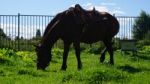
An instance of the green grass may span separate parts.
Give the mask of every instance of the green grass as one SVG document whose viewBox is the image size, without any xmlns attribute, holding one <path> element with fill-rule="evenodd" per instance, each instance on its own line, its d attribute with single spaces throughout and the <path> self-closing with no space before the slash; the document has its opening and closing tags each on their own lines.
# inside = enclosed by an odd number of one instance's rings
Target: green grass
<svg viewBox="0 0 150 84">
<path fill-rule="evenodd" d="M 36 56 L 35 52 L 22 51 L 16 52 L 12 50 L 6 49 L 0 49 L 0 84 L 150 84 L 150 79 L 149 81 L 150 75 L 150 55 L 149 57 L 150 51 L 150 46 L 145 46 L 139 51 L 137 55 L 133 56 L 130 52 L 123 55 L 121 54 L 120 50 L 115 51 L 114 55 L 115 62 L 115 66 L 109 65 L 109 56 L 107 52 L 106 57 L 106 59 L 104 63 L 100 63 L 99 60 L 100 55 L 98 54 L 93 54 L 86 51 L 81 52 L 81 58 L 83 66 L 83 69 L 79 71 L 77 69 L 77 62 L 73 50 L 71 50 L 68 57 L 68 62 L 67 60 L 68 67 L 66 71 L 61 71 L 60 69 L 62 62 L 62 54 L 63 50 L 57 49 L 53 49 L 53 56 L 54 54 L 52 61 L 48 67 L 47 67 L 46 71 L 36 70 Z"/>
</svg>

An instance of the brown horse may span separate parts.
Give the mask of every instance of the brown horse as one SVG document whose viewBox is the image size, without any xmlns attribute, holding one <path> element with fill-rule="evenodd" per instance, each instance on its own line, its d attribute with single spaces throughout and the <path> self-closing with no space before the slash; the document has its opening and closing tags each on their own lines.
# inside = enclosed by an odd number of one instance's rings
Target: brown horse
<svg viewBox="0 0 150 84">
<path fill-rule="evenodd" d="M 61 68 L 62 70 L 66 70 L 67 66 L 67 59 L 70 45 L 73 43 L 78 64 L 78 69 L 80 69 L 82 68 L 82 64 L 80 58 L 80 42 L 88 43 L 89 44 L 99 41 L 103 41 L 106 47 L 102 52 L 101 55 L 100 62 L 103 62 L 105 58 L 105 52 L 108 51 L 110 55 L 110 64 L 114 64 L 113 56 L 112 39 L 118 32 L 119 30 L 119 24 L 116 18 L 113 16 L 105 12 L 99 12 L 94 9 L 90 11 L 85 10 L 81 8 L 81 6 L 77 4 L 75 7 L 70 8 L 67 10 L 61 13 L 57 14 L 54 18 L 48 25 L 45 31 L 40 44 L 37 47 L 36 45 L 37 59 L 37 69 L 40 69 L 45 70 L 51 60 L 51 51 L 54 44 L 58 39 L 62 39 L 64 43 L 64 44 L 63 63 Z"/>
</svg>

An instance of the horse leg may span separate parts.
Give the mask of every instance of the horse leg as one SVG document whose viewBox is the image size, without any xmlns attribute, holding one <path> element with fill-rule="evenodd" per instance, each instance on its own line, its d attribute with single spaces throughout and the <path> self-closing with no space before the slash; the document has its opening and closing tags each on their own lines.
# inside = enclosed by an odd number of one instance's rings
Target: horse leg
<svg viewBox="0 0 150 84">
<path fill-rule="evenodd" d="M 112 44 L 111 40 L 106 40 L 108 41 L 104 41 L 105 46 L 106 45 L 108 52 L 110 56 L 110 64 L 114 65 L 113 52 Z"/>
<path fill-rule="evenodd" d="M 64 48 L 63 57 L 63 61 L 62 65 L 61 70 L 66 70 L 67 66 L 67 60 L 69 49 L 71 43 L 64 42 Z"/>
<path fill-rule="evenodd" d="M 80 57 L 80 44 L 81 43 L 77 42 L 73 44 L 75 49 L 75 52 L 78 64 L 78 69 L 79 71 L 82 67 L 82 63 Z"/>
<path fill-rule="evenodd" d="M 107 50 L 107 47 L 105 47 L 101 53 L 100 62 L 102 63 L 105 59 L 105 54 Z"/>
</svg>

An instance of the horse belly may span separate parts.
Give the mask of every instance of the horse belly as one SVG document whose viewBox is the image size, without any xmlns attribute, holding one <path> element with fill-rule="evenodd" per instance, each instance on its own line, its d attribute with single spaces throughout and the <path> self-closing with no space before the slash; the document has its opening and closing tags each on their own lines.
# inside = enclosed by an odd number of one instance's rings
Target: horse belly
<svg viewBox="0 0 150 84">
<path fill-rule="evenodd" d="M 104 33 L 99 31 L 94 31 L 93 30 L 83 33 L 83 35 L 81 39 L 82 42 L 90 44 L 93 43 L 97 42 L 104 39 L 104 38 L 106 34 L 102 34 Z"/>
</svg>

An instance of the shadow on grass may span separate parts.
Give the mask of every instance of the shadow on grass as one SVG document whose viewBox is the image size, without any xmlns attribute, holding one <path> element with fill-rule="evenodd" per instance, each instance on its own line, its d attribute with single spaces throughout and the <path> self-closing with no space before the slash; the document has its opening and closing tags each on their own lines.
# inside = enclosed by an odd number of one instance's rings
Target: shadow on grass
<svg viewBox="0 0 150 84">
<path fill-rule="evenodd" d="M 128 78 L 126 75 L 121 73 L 121 72 L 109 70 L 105 70 L 107 71 L 98 71 L 93 73 L 88 80 L 89 83 L 87 84 L 101 84 L 113 81 L 117 83 L 120 83 L 125 82 L 123 83 L 127 82 Z"/>
<path fill-rule="evenodd" d="M 147 56 L 150 54 L 143 54 L 141 53 L 135 56 L 139 59 L 147 60 L 150 60 L 150 56 Z"/>
<path fill-rule="evenodd" d="M 0 76 L 6 76 L 5 71 L 1 70 L 0 71 Z"/>
<path fill-rule="evenodd" d="M 129 65 L 124 65 L 126 66 L 120 66 L 116 68 L 123 70 L 121 71 L 125 71 L 129 73 L 134 73 L 132 74 L 136 73 L 141 72 L 141 69 L 136 68 Z"/>
<path fill-rule="evenodd" d="M 148 71 L 149 73 L 150 69 L 146 68 L 142 68 L 143 71 Z"/>
</svg>

